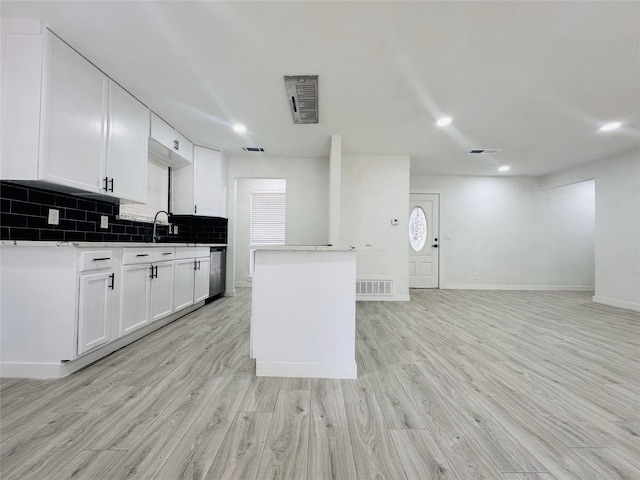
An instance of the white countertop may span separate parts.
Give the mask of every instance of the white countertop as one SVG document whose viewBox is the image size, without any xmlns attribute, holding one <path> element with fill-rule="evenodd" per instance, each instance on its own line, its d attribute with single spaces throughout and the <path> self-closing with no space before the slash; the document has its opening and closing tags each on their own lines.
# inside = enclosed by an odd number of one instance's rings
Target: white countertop
<svg viewBox="0 0 640 480">
<path fill-rule="evenodd" d="M 268 251 L 308 251 L 329 252 L 333 251 L 340 252 L 355 250 L 355 247 L 342 245 L 335 246 L 331 245 L 269 245 L 265 246 L 258 246 L 254 247 L 255 250 Z"/>
<path fill-rule="evenodd" d="M 155 247 L 153 246 L 164 247 L 226 247 L 228 244 L 200 243 L 184 243 L 162 242 L 157 243 L 147 242 L 76 242 L 54 241 L 33 241 L 11 240 L 2 240 L 0 243 L 1 246 L 14 246 L 37 247 L 63 247 L 86 248 L 107 248 L 130 247 Z"/>
</svg>

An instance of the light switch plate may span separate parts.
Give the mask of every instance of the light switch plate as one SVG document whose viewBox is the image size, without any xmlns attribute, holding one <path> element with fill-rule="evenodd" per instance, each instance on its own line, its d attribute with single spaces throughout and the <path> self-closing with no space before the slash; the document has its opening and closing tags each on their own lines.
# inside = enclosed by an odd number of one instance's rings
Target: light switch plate
<svg viewBox="0 0 640 480">
<path fill-rule="evenodd" d="M 59 225 L 59 210 L 57 209 L 51 209 L 50 207 L 48 214 L 48 224 L 53 225 Z"/>
<path fill-rule="evenodd" d="M 107 229 L 108 227 L 108 216 L 101 216 L 100 228 L 103 229 Z"/>
<path fill-rule="evenodd" d="M 178 227 L 177 225 L 173 225 L 173 234 L 176 235 L 178 234 Z"/>
</svg>

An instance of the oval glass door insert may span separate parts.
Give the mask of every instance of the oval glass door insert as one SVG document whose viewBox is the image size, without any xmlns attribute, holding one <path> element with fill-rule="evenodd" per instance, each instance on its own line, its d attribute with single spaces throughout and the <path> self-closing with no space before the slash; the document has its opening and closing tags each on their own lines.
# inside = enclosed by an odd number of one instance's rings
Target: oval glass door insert
<svg viewBox="0 0 640 480">
<path fill-rule="evenodd" d="M 427 226 L 426 217 L 424 211 L 421 207 L 417 206 L 411 211 L 408 224 L 410 245 L 414 252 L 420 252 L 424 247 L 427 236 Z"/>
</svg>

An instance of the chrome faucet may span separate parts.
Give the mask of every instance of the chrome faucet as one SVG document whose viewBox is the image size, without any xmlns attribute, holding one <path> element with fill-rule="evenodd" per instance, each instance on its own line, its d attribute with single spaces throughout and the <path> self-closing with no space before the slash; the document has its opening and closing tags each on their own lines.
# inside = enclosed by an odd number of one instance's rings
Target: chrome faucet
<svg viewBox="0 0 640 480">
<path fill-rule="evenodd" d="M 167 211 L 161 210 L 155 214 L 153 223 L 153 227 L 152 242 L 155 243 L 162 238 L 157 234 L 157 218 L 160 213 L 165 213 L 167 216 L 167 220 L 169 216 L 169 214 Z"/>
</svg>

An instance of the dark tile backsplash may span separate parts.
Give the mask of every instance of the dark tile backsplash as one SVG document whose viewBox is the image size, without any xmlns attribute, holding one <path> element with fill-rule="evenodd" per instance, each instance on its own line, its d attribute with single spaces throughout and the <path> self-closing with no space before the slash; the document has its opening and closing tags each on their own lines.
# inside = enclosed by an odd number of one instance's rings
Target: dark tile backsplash
<svg viewBox="0 0 640 480">
<path fill-rule="evenodd" d="M 149 223 L 118 219 L 119 205 L 105 201 L 80 198 L 72 195 L 15 183 L 0 181 L 0 240 L 77 241 L 100 242 L 106 241 L 121 242 L 150 242 L 152 234 L 152 225 Z M 214 217 L 178 216 L 171 216 L 172 223 L 178 226 L 178 235 L 168 235 L 168 226 L 159 224 L 158 229 L 163 242 L 194 243 L 227 243 L 227 219 Z M 50 208 L 59 209 L 59 225 L 48 225 L 48 213 Z M 100 220 L 103 215 L 109 216 L 109 227 L 105 229 L 100 228 Z"/>
</svg>

